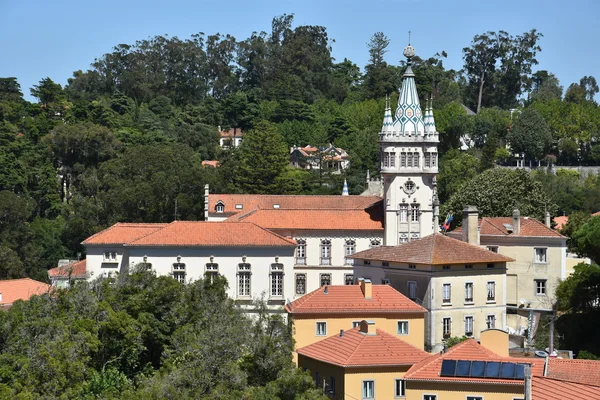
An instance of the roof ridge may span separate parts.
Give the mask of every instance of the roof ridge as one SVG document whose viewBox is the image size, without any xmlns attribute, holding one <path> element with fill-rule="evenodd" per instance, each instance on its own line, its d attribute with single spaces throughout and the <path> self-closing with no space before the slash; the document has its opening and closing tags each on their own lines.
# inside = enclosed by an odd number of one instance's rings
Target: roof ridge
<svg viewBox="0 0 600 400">
<path fill-rule="evenodd" d="M 562 237 L 566 237 L 565 236 L 558 232 L 547 226 L 536 218 L 527 218 L 526 220 L 530 221 L 536 224 L 540 225 L 545 229 L 550 232 L 556 235 L 558 235 Z"/>
<path fill-rule="evenodd" d="M 348 362 L 357 351 L 360 347 L 362 343 L 365 339 L 367 337 L 366 333 L 365 335 L 361 335 L 360 330 L 360 326 L 356 327 L 349 330 L 351 332 L 355 330 L 356 330 L 356 334 L 358 335 L 359 340 L 357 344 L 355 345 L 353 350 L 346 359 L 346 363 L 348 363 Z M 344 337 L 346 337 L 345 334 Z"/>
</svg>

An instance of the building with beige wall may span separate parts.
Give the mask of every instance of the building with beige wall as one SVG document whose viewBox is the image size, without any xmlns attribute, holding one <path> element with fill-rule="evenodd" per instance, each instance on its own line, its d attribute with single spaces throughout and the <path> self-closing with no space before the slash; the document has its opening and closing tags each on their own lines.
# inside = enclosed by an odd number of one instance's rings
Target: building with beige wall
<svg viewBox="0 0 600 400">
<path fill-rule="evenodd" d="M 379 329 L 376 322 L 363 320 L 353 329 L 341 330 L 334 335 L 320 341 L 298 349 L 298 367 L 309 370 L 317 386 L 333 399 L 392 399 L 406 396 L 406 389 L 403 377 L 411 366 L 427 358 L 429 354 L 383 329 Z"/>
<path fill-rule="evenodd" d="M 503 328 L 506 324 L 506 263 L 513 260 L 509 257 L 439 234 L 433 234 L 422 239 L 396 246 L 384 246 L 368 250 L 355 254 L 355 276 L 378 282 L 387 283 L 428 310 L 425 319 L 425 337 L 426 349 L 437 352 L 443 349 L 445 339 L 454 336 L 466 336 L 478 338 L 481 331 L 490 328 Z"/>
<path fill-rule="evenodd" d="M 424 349 L 424 321 L 426 309 L 418 305 L 388 285 L 374 285 L 369 281 L 361 280 L 358 285 L 342 285 L 324 286 L 290 303 L 285 306 L 289 320 L 293 325 L 293 334 L 297 348 L 301 348 L 317 342 L 327 337 L 338 335 L 342 331 L 356 327 L 363 320 L 373 321 L 379 328 L 419 349 Z"/>
</svg>

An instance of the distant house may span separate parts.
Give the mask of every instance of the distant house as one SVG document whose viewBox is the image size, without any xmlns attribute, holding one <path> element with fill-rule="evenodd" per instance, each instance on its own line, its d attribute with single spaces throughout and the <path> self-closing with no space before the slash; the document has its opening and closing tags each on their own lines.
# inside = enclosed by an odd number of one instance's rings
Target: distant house
<svg viewBox="0 0 600 400">
<path fill-rule="evenodd" d="M 206 160 L 202 161 L 201 165 L 206 168 L 216 168 L 220 167 L 220 162 L 217 160 Z"/>
<path fill-rule="evenodd" d="M 290 166 L 297 168 L 310 170 L 314 169 L 319 170 L 327 170 L 334 173 L 339 173 L 349 167 L 349 157 L 345 150 L 334 147 L 331 143 L 328 146 L 316 147 L 308 145 L 304 147 L 292 147 L 290 151 Z"/>
<path fill-rule="evenodd" d="M 4 309 L 4 310 L 8 309 L 18 300 L 28 300 L 35 295 L 41 295 L 50 291 L 51 286 L 45 283 L 33 280 L 29 278 L 24 278 L 20 279 L 0 280 L 0 310 Z"/>
<path fill-rule="evenodd" d="M 71 262 L 65 265 L 61 265 L 48 271 L 48 275 L 51 282 L 52 286 L 59 288 L 68 288 L 72 281 L 83 280 L 87 279 L 86 260 L 77 261 Z"/>
<path fill-rule="evenodd" d="M 219 131 L 220 139 L 219 143 L 221 148 L 225 150 L 232 148 L 236 148 L 239 147 L 245 134 L 246 133 L 239 128 L 232 128 L 226 131 L 222 131 L 220 126 Z"/>
</svg>

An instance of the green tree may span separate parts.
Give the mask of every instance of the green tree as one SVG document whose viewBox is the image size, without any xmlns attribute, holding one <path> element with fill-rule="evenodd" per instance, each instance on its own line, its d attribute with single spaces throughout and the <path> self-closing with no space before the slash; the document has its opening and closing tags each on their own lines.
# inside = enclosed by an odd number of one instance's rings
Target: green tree
<svg viewBox="0 0 600 400">
<path fill-rule="evenodd" d="M 578 229 L 572 234 L 571 239 L 577 250 L 578 255 L 588 257 L 595 262 L 600 262 L 600 217 L 593 217 L 588 220 Z"/>
<path fill-rule="evenodd" d="M 438 196 L 441 203 L 445 203 L 451 196 L 460 191 L 461 187 L 472 179 L 477 175 L 477 171 L 479 164 L 479 159 L 470 154 L 462 152 L 456 149 L 451 149 L 440 158 L 439 166 L 440 166 L 437 180 L 438 184 Z"/>
<path fill-rule="evenodd" d="M 552 134 L 548 126 L 543 118 L 538 112 L 533 109 L 527 108 L 520 113 L 507 138 L 510 144 L 512 151 L 516 153 L 523 153 L 527 158 L 535 160 L 541 160 L 547 153 L 551 144 L 552 138 Z"/>
<path fill-rule="evenodd" d="M 397 80 L 394 76 L 394 69 L 388 65 L 384 58 L 388 48 L 390 41 L 383 32 L 376 32 L 372 36 L 367 44 L 369 55 L 369 62 L 365 67 L 365 74 L 363 84 L 364 97 L 367 99 L 377 99 L 381 98 L 387 94 L 394 92 L 399 87 Z"/>
<path fill-rule="evenodd" d="M 574 273 L 558 284 L 556 291 L 556 295 L 558 300 L 559 308 L 565 311 L 585 312 L 600 311 L 600 266 L 596 264 L 592 264 L 580 263 L 574 267 Z"/>
<path fill-rule="evenodd" d="M 532 76 L 533 84 L 529 97 L 530 101 L 535 102 L 537 101 L 542 102 L 553 100 L 559 100 L 562 98 L 563 88 L 560 84 L 558 78 L 553 74 L 545 70 L 536 71 Z"/>
</svg>

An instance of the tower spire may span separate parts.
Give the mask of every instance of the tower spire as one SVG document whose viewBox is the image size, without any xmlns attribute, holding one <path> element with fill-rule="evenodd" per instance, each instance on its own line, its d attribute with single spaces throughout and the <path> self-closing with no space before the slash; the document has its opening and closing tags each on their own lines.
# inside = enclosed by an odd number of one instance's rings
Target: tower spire
<svg viewBox="0 0 600 400">
<path fill-rule="evenodd" d="M 430 117 L 430 132 L 434 135 L 437 131 L 434 118 L 433 109 L 433 96 L 431 93 L 430 98 L 430 113 L 429 111 Z"/>
<path fill-rule="evenodd" d="M 349 194 L 348 186 L 347 181 L 345 178 L 344 182 L 342 194 L 342 196 L 348 196 Z"/>
<path fill-rule="evenodd" d="M 390 103 L 390 99 L 389 94 L 386 94 L 386 104 L 385 108 L 383 121 L 382 128 L 381 132 L 384 133 L 392 132 L 394 123 L 393 118 L 391 112 Z"/>
<path fill-rule="evenodd" d="M 393 130 L 403 136 L 416 136 L 425 134 L 425 128 L 414 76 L 412 69 L 412 59 L 415 55 L 415 49 L 409 44 L 404 50 L 403 54 L 407 59 L 407 67 L 403 77 L 402 87 L 401 88 L 393 126 Z"/>
</svg>

